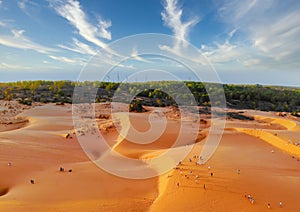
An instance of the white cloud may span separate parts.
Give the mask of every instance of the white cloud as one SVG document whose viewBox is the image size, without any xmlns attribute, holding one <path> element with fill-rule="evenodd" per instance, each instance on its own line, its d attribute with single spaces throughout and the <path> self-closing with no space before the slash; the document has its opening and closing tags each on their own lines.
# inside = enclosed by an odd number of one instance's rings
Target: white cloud
<svg viewBox="0 0 300 212">
<path fill-rule="evenodd" d="M 182 21 L 183 10 L 182 10 L 180 6 L 178 6 L 178 0 L 165 0 L 164 6 L 164 10 L 161 14 L 165 25 L 169 27 L 173 31 L 174 35 L 182 45 L 181 41 L 183 40 L 187 40 L 190 29 L 199 22 L 199 18 L 195 17 L 185 22 Z"/>
<path fill-rule="evenodd" d="M 163 20 L 165 25 L 171 29 L 172 29 L 174 36 L 175 37 L 173 46 L 161 45 L 158 47 L 162 50 L 170 53 L 177 56 L 191 60 L 199 60 L 199 56 L 200 58 L 201 56 L 199 51 L 199 55 L 193 55 L 187 54 L 185 47 L 188 45 L 188 39 L 189 33 L 192 27 L 196 25 L 200 20 L 198 17 L 193 17 L 186 21 L 182 21 L 183 17 L 183 9 L 178 4 L 178 0 L 165 0 L 164 3 L 164 10 L 161 14 Z M 205 60 L 202 60 L 198 62 L 201 63 Z"/>
<path fill-rule="evenodd" d="M 140 56 L 139 55 L 137 48 L 133 48 L 132 50 L 131 57 L 138 61 L 149 63 L 151 62 L 145 59 Z"/>
<path fill-rule="evenodd" d="M 244 1 L 236 0 L 220 0 L 222 1 L 217 1 L 218 10 L 220 17 L 221 18 L 223 22 L 236 23 L 237 23 L 243 18 L 247 17 L 248 13 L 251 12 L 254 8 L 259 10 L 261 8 L 257 8 L 258 2 L 257 0 L 242 0 Z M 265 0 L 264 3 L 267 7 L 269 1 L 270 0 Z"/>
<path fill-rule="evenodd" d="M 111 21 L 104 21 L 100 20 L 97 27 L 89 23 L 87 16 L 82 9 L 80 4 L 78 1 L 74 0 L 61 1 L 59 0 L 50 0 L 50 4 L 55 10 L 58 14 L 64 18 L 72 25 L 77 29 L 79 34 L 85 39 L 90 42 L 102 48 L 106 48 L 108 46 L 99 38 L 109 39 L 110 41 L 111 37 L 111 33 L 107 30 L 111 25 Z"/>
<path fill-rule="evenodd" d="M 299 11 L 295 11 L 291 13 L 282 15 L 280 18 L 264 27 L 260 25 L 254 25 L 252 28 L 252 36 L 253 42 L 255 47 L 267 55 L 275 60 L 280 60 L 290 56 L 294 57 L 293 53 L 299 53 L 300 33 L 300 9 Z M 299 58 L 298 54 L 296 59 L 298 60 Z"/>
<path fill-rule="evenodd" d="M 87 62 L 84 60 L 79 58 L 77 59 L 73 59 L 62 56 L 60 56 L 48 55 L 50 59 L 51 58 L 53 60 L 54 60 L 65 63 L 74 64 L 78 64 L 83 65 Z"/>
<path fill-rule="evenodd" d="M 27 49 L 36 51 L 40 53 L 48 53 L 57 51 L 57 50 L 50 48 L 34 42 L 29 38 L 24 35 L 25 30 L 18 30 L 12 29 L 11 32 L 12 35 L 0 35 L 0 44 L 5 46 L 22 49 Z"/>
<path fill-rule="evenodd" d="M 17 2 L 17 4 L 20 10 L 21 10 L 28 16 L 32 18 L 34 18 L 33 15 L 37 11 L 39 10 L 39 5 L 36 3 L 30 0 L 21 0 Z"/>
<path fill-rule="evenodd" d="M 111 32 L 107 30 L 110 26 L 111 28 L 112 23 L 111 25 L 111 21 L 105 21 L 100 19 L 99 22 L 98 26 L 99 28 L 99 36 L 106 39 L 111 40 Z"/>
<path fill-rule="evenodd" d="M 246 60 L 243 60 L 243 64 L 248 67 L 249 67 L 260 64 L 262 61 L 258 59 L 250 59 Z"/>
<path fill-rule="evenodd" d="M 26 1 L 20 1 L 17 3 L 18 7 L 22 10 L 25 10 L 26 8 L 26 4 L 25 6 Z"/>
<path fill-rule="evenodd" d="M 289 68 L 296 68 L 300 66 L 299 59 L 300 49 L 298 43 L 300 43 L 300 6 L 296 0 L 288 0 L 285 2 L 278 0 L 266 0 L 264 1 L 250 0 L 241 1 L 237 0 L 220 0 L 217 5 L 221 21 L 226 23 L 229 27 L 234 28 L 229 34 L 228 39 L 221 45 L 214 45 L 210 44 L 204 51 L 208 58 L 215 62 L 229 62 L 234 60 L 247 67 L 259 67 L 277 69 L 280 67 Z M 237 39 L 230 40 L 237 31 L 240 33 Z"/>
<path fill-rule="evenodd" d="M 2 62 L 0 64 L 0 69 L 3 70 L 10 70 L 8 69 L 19 70 L 30 69 L 31 67 L 17 65 L 13 64 L 9 64 Z"/>
<path fill-rule="evenodd" d="M 0 21 L 0 27 L 3 27 L 7 25 L 3 22 L 1 21 Z"/>
<path fill-rule="evenodd" d="M 217 43 L 216 42 L 215 47 L 206 47 L 202 48 L 203 54 L 208 58 L 210 62 L 215 63 L 223 63 L 233 61 L 237 59 L 240 55 L 241 51 L 236 45 L 232 44 L 228 41 L 226 41 L 226 42 L 222 44 Z"/>
<path fill-rule="evenodd" d="M 82 42 L 81 42 L 75 38 L 72 39 L 73 43 L 71 46 L 59 45 L 57 45 L 61 48 L 71 51 L 76 52 L 81 54 L 94 55 L 98 52 L 97 51 L 93 49 L 93 48 L 86 44 Z"/>
</svg>

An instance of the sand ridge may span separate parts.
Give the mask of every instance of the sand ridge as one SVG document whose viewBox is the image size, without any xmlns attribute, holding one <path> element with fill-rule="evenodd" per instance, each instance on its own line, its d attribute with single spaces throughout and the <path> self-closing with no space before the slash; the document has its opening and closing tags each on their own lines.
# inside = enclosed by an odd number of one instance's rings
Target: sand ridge
<svg viewBox="0 0 300 212">
<path fill-rule="evenodd" d="M 0 208 L 5 211 L 39 211 L 43 210 L 54 211 L 60 210 L 69 211 L 122 211 L 126 210 L 143 211 L 232 211 L 261 211 L 266 209 L 266 204 L 270 202 L 273 210 L 300 211 L 298 199 L 300 180 L 300 162 L 290 156 L 290 152 L 278 151 L 264 139 L 263 133 L 258 136 L 254 136 L 254 128 L 233 129 L 230 125 L 235 126 L 247 122 L 235 120 L 231 121 L 224 133 L 219 147 L 211 159 L 204 165 L 197 164 L 206 136 L 207 131 L 199 131 L 199 142 L 194 145 L 187 157 L 182 160 L 182 164 L 163 175 L 143 180 L 121 178 L 108 173 L 98 167 L 85 155 L 74 134 L 71 109 L 70 105 L 58 106 L 52 104 L 31 109 L 21 114 L 30 120 L 29 125 L 17 130 L 1 132 L 0 137 Z M 104 135 L 117 152 L 125 156 L 141 160 L 141 167 L 147 169 L 142 164 L 145 159 L 154 158 L 168 150 L 170 154 L 179 155 L 191 146 L 187 138 L 184 143 L 171 147 L 174 142 L 178 122 L 172 117 L 168 123 L 169 129 L 153 144 L 138 145 L 123 138 L 118 140 L 119 136 L 117 130 L 110 128 Z M 131 124 L 136 125 L 139 130 L 147 130 L 148 124 L 143 125 L 143 120 L 148 119 L 149 113 L 131 115 Z M 291 135 L 299 133 L 297 123 L 295 128 L 292 123 L 287 123 L 285 127 L 289 126 L 291 130 L 285 129 L 286 137 L 279 135 L 278 139 L 286 140 Z M 283 132 L 274 125 L 275 130 L 271 129 L 256 129 L 267 133 Z M 251 194 L 255 200 L 255 204 L 251 204 L 246 196 Z M 127 164 L 117 160 L 114 162 L 121 164 L 125 173 Z M 98 124 L 104 124 L 110 121 L 101 119 Z M 279 207 L 279 201 L 283 201 L 283 208 Z M 33 177 L 36 184 L 29 184 Z M 245 134 L 246 130 L 251 131 L 252 135 Z M 64 167 L 64 171 L 60 172 L 58 167 Z M 73 138 L 64 138 L 69 133 Z M 107 106 L 99 105 L 99 110 Z M 266 135 L 266 140 L 274 138 Z M 272 117 L 269 121 L 274 121 Z"/>
</svg>

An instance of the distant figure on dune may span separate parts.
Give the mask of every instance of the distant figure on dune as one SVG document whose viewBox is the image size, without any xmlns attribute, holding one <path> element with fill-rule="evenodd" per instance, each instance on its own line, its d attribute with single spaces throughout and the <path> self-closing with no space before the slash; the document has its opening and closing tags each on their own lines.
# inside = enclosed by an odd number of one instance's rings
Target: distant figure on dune
<svg viewBox="0 0 300 212">
<path fill-rule="evenodd" d="M 10 162 L 6 165 L 11 166 L 12 166 L 12 163 Z"/>
<path fill-rule="evenodd" d="M 72 169 L 69 169 L 69 172 L 72 172 Z"/>
<path fill-rule="evenodd" d="M 64 168 L 62 167 L 60 167 L 60 172 L 64 172 Z"/>
<path fill-rule="evenodd" d="M 238 169 L 237 172 L 237 174 L 240 174 L 240 169 Z"/>
<path fill-rule="evenodd" d="M 279 204 L 282 209 L 282 202 L 280 200 Z"/>
<path fill-rule="evenodd" d="M 267 206 L 268 209 L 272 208 L 271 207 L 270 203 L 268 203 Z"/>
<path fill-rule="evenodd" d="M 213 172 L 211 172 L 210 175 L 213 176 Z"/>
<path fill-rule="evenodd" d="M 30 182 L 31 184 L 35 184 L 35 183 L 34 179 L 31 179 Z"/>
<path fill-rule="evenodd" d="M 177 182 L 177 187 L 179 187 L 179 182 Z"/>
<path fill-rule="evenodd" d="M 254 204 L 254 199 L 250 194 L 247 196 L 251 204 Z M 246 196 L 246 195 L 245 194 L 245 196 Z"/>
<path fill-rule="evenodd" d="M 206 190 L 206 185 L 204 184 L 203 188 Z"/>
<path fill-rule="evenodd" d="M 210 168 L 212 167 L 208 166 L 208 170 L 212 169 Z"/>
</svg>

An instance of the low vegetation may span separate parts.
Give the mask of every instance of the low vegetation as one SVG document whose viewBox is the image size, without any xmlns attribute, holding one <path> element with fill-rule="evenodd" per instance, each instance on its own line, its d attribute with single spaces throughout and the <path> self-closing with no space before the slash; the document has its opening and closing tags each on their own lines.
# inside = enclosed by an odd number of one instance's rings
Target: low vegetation
<svg viewBox="0 0 300 212">
<path fill-rule="evenodd" d="M 114 82 L 109 82 L 89 81 L 83 82 L 61 81 L 25 81 L 4 83 L 0 83 L 0 99 L 7 100 L 17 100 L 23 104 L 29 105 L 33 102 L 49 102 L 72 103 L 74 87 L 77 86 L 83 88 L 84 92 L 75 97 L 78 101 L 89 102 L 102 102 L 113 101 L 114 93 L 119 95 L 118 101 L 122 101 L 127 102 L 127 99 L 133 97 L 135 105 L 138 99 L 139 105 L 158 106 L 177 106 L 176 99 L 181 99 L 187 105 L 194 105 L 191 96 L 187 94 L 182 94 L 177 91 L 187 87 L 195 100 L 197 105 L 207 107 L 211 105 L 209 96 L 204 83 L 188 81 L 184 83 L 169 81 L 138 83 L 130 83 L 122 84 Z M 298 117 L 300 110 L 300 89 L 291 87 L 270 86 L 256 85 L 232 85 L 226 84 L 221 86 L 225 93 L 227 107 L 238 109 L 254 109 L 267 111 L 290 112 Z M 211 88 L 210 92 L 216 95 L 222 95 L 222 90 L 219 86 L 215 86 L 215 89 Z M 95 94 L 91 98 L 89 94 L 96 90 Z M 135 110 L 140 110 L 139 106 L 132 109 Z M 209 83 L 211 87 L 215 84 Z"/>
</svg>

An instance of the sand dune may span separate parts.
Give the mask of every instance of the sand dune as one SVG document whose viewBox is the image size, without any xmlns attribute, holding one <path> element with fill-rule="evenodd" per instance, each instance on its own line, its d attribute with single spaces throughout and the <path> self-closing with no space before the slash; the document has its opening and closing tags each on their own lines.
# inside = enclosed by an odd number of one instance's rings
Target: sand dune
<svg viewBox="0 0 300 212">
<path fill-rule="evenodd" d="M 232 128 L 234 130 L 259 138 L 264 141 L 279 149 L 287 152 L 297 157 L 300 157 L 300 145 L 295 145 L 293 141 L 291 141 L 296 139 L 291 136 L 283 138 L 278 135 L 282 131 L 287 132 L 291 135 L 292 134 L 299 135 L 299 124 L 295 121 L 281 118 L 273 117 L 272 118 L 270 114 L 267 115 L 269 116 L 256 115 L 254 116 L 255 120 L 265 123 L 280 125 L 284 128 L 283 130 L 279 128 L 276 127 L 267 129 L 247 128 L 242 128 L 238 127 Z M 228 128 L 229 131 L 231 128 Z"/>
<path fill-rule="evenodd" d="M 275 147 L 276 147 L 289 153 L 298 157 L 300 157 L 300 146 L 296 146 L 290 143 L 289 144 L 287 140 L 282 139 L 270 132 L 269 132 L 262 130 L 248 129 L 236 128 L 234 129 L 240 132 L 245 133 L 252 136 L 262 139 L 262 140 L 267 142 Z"/>
<path fill-rule="evenodd" d="M 299 126 L 297 122 L 286 119 L 282 120 L 271 114 L 255 114 L 256 122 L 232 120 L 228 123 L 217 151 L 209 161 L 203 165 L 196 164 L 206 138 L 208 131 L 196 128 L 198 135 L 192 134 L 193 130 L 182 133 L 183 139 L 179 143 L 175 144 L 181 124 L 173 117 L 167 120 L 166 129 L 154 142 L 142 144 L 132 142 L 125 132 L 121 136 L 114 127 L 107 129 L 103 135 L 108 144 L 112 149 L 102 152 L 96 157 L 100 160 L 107 159 L 111 160 L 109 166 L 116 165 L 123 173 L 130 172 L 138 177 L 141 170 L 151 173 L 167 166 L 174 167 L 168 172 L 159 176 L 141 180 L 121 178 L 108 173 L 89 160 L 79 144 L 79 140 L 73 133 L 71 106 L 56 106 L 52 104 L 34 108 L 18 115 L 27 118 L 30 122 L 21 128 L 16 130 L 0 132 L 0 209 L 4 211 L 138 211 L 260 211 L 267 209 L 267 203 L 271 204 L 272 210 L 299 211 L 300 207 L 298 203 L 300 186 L 299 149 L 293 143 L 299 136 Z M 130 124 L 141 133 L 134 138 L 143 141 L 143 133 L 150 129 L 148 113 L 130 115 Z M 156 162 L 157 167 L 149 168 L 150 160 L 167 152 L 170 157 L 180 156 L 189 149 L 188 155 L 182 159 L 182 164 L 175 169 L 174 162 L 166 160 Z M 115 158 L 111 151 L 137 161 L 133 162 Z M 256 202 L 252 206 L 247 197 L 248 193 L 252 195 Z M 106 124 L 111 120 L 102 119 L 97 121 L 98 125 Z M 190 120 L 185 120 L 184 126 L 195 127 Z M 97 110 L 102 111 L 107 105 L 100 105 Z M 198 138 L 198 142 L 192 146 L 193 138 Z M 83 137 L 91 138 L 92 134 L 86 133 Z M 283 201 L 283 208 L 279 207 L 279 201 Z M 69 132 L 72 138 L 64 138 Z M 59 171 L 59 167 L 64 167 L 64 172 Z M 35 183 L 31 184 L 29 179 L 34 179 Z"/>
</svg>

